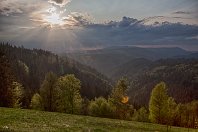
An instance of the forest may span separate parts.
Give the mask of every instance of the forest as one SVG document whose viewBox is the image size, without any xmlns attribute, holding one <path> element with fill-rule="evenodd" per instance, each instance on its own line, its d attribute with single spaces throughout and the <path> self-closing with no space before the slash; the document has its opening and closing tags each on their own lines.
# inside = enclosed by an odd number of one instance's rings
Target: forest
<svg viewBox="0 0 198 132">
<path fill-rule="evenodd" d="M 0 48 L 0 107 L 8 107 L 32 109 L 54 112 L 61 112 L 71 114 L 76 114 L 117 119 L 138 121 L 143 122 L 150 122 L 167 125 L 167 129 L 172 129 L 168 126 L 176 126 L 196 128 L 198 119 L 198 60 L 185 58 L 175 59 L 161 59 L 152 61 L 140 58 L 128 62 L 120 66 L 114 73 L 111 78 L 100 73 L 93 68 L 80 63 L 70 57 L 58 55 L 50 52 L 39 49 L 27 49 L 23 47 L 17 47 L 9 44 L 1 43 Z M 131 65 L 136 65 L 136 69 L 131 69 Z"/>
</svg>

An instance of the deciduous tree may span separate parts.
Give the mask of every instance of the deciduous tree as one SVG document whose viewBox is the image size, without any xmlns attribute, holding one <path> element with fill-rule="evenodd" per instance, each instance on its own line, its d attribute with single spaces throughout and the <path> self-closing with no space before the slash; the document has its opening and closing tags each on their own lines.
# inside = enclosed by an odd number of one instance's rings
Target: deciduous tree
<svg viewBox="0 0 198 132">
<path fill-rule="evenodd" d="M 18 82 L 14 82 L 12 83 L 13 89 L 12 88 L 13 102 L 13 107 L 16 108 L 20 108 L 22 105 L 22 99 L 24 95 L 24 90 L 23 86 L 19 83 Z"/>
<path fill-rule="evenodd" d="M 95 98 L 95 100 L 92 100 L 89 106 L 89 109 L 90 115 L 101 117 L 113 117 L 113 116 L 115 113 L 115 108 L 113 104 L 109 101 L 102 97 L 98 97 L 100 98 Z"/>
<path fill-rule="evenodd" d="M 56 87 L 56 92 L 57 98 L 56 102 L 57 102 L 58 111 L 67 113 L 71 113 L 71 114 L 75 113 L 79 113 L 80 111 L 80 110 L 82 99 L 80 94 L 81 84 L 80 80 L 76 78 L 73 74 L 69 75 L 68 75 L 60 77 L 57 82 Z"/>
<path fill-rule="evenodd" d="M 41 96 L 37 93 L 35 94 L 34 94 L 31 100 L 30 108 L 37 110 L 43 110 L 43 105 Z"/>
</svg>

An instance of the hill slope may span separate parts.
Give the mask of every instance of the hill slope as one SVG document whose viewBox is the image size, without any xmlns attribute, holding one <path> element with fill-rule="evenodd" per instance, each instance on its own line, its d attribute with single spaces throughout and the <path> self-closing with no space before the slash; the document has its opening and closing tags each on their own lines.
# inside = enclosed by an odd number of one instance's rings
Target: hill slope
<svg viewBox="0 0 198 132">
<path fill-rule="evenodd" d="M 105 75 L 110 77 L 115 70 L 121 65 L 133 59 L 139 58 L 143 58 L 151 60 L 155 60 L 165 58 L 170 58 L 170 57 L 186 55 L 190 54 L 190 52 L 188 52 L 182 49 L 178 48 L 143 48 L 128 46 L 115 46 L 113 47 L 112 47 L 101 49 L 90 51 L 73 53 L 66 54 L 70 57 L 83 64 L 90 66 L 94 68 Z"/>
<path fill-rule="evenodd" d="M 40 86 L 42 83 L 45 77 L 46 73 L 53 71 L 57 76 L 61 76 L 67 74 L 74 74 L 81 82 L 81 94 L 86 97 L 90 99 L 93 98 L 100 96 L 106 96 L 110 93 L 111 85 L 109 79 L 92 68 L 86 66 L 66 57 L 59 57 L 59 56 L 48 51 L 41 50 L 35 49 L 32 50 L 23 48 L 24 47 L 17 47 L 9 45 L 1 44 L 0 45 L 0 52 L 3 52 L 8 59 L 10 63 L 12 71 L 16 81 L 20 83 L 24 86 L 25 90 L 25 94 L 26 98 L 30 101 L 32 95 L 39 90 Z M 28 100 L 24 105 L 28 105 L 29 104 Z"/>
<path fill-rule="evenodd" d="M 186 103 L 187 102 L 198 99 L 198 59 L 164 59 L 156 61 L 151 61 L 144 59 L 134 59 L 120 66 L 117 70 L 112 76 L 112 78 L 116 80 L 117 79 L 121 78 L 123 76 L 127 77 L 129 81 L 131 84 L 129 91 L 130 100 L 135 104 L 142 105 L 147 105 L 150 97 L 150 94 L 154 86 L 158 83 L 162 81 L 163 81 L 167 84 L 168 90 L 169 95 L 173 97 L 178 102 Z"/>
<path fill-rule="evenodd" d="M 110 119 L 93 117 L 85 116 L 71 115 L 60 113 L 53 113 L 40 111 L 15 109 L 4 108 L 0 108 L 0 131 L 54 131 L 99 131 L 104 132 L 115 131 L 128 132 L 135 131 L 133 132 L 155 131 L 166 132 L 166 126 L 162 125 L 148 123 L 144 123 L 131 121 L 126 121 Z M 185 128 L 171 127 L 171 132 L 187 132 L 188 130 L 187 128 Z M 189 132 L 194 132 L 197 130 L 193 129 L 190 129 L 189 128 Z"/>
</svg>

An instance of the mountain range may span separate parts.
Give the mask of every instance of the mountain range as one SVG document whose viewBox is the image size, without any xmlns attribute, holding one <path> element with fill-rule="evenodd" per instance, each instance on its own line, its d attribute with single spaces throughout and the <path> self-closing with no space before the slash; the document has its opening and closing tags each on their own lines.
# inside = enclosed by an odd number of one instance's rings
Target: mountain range
<svg viewBox="0 0 198 132">
<path fill-rule="evenodd" d="M 74 53 L 69 53 L 65 55 L 69 57 L 70 57 L 81 63 L 89 66 L 94 68 L 103 74 L 109 77 L 113 74 L 113 72 L 117 70 L 118 67 L 134 59 L 139 58 L 144 58 L 150 60 L 156 60 L 165 58 L 169 58 L 176 57 L 174 58 L 193 57 L 197 57 L 197 53 L 190 52 L 177 47 L 169 48 L 144 48 L 129 46 L 114 46 L 112 47 L 108 47 L 108 48 L 85 51 Z"/>
</svg>

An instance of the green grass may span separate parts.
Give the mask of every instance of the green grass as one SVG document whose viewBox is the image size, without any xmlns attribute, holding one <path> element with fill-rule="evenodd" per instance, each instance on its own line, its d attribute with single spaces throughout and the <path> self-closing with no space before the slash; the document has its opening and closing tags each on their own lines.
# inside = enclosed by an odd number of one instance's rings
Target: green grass
<svg viewBox="0 0 198 132">
<path fill-rule="evenodd" d="M 142 132 L 146 131 L 155 132 L 166 132 L 166 126 L 157 124 L 128 121 L 119 120 L 111 119 L 101 118 L 86 116 L 73 115 L 60 113 L 39 111 L 21 109 L 1 108 L 0 109 L 0 131 L 32 131 L 36 132 L 41 131 L 65 131 L 96 132 L 107 132 L 111 131 L 120 132 Z M 172 127 L 170 132 L 188 132 L 188 128 L 184 128 Z M 193 129 L 189 129 L 190 132 L 198 132 L 198 130 Z"/>
</svg>

